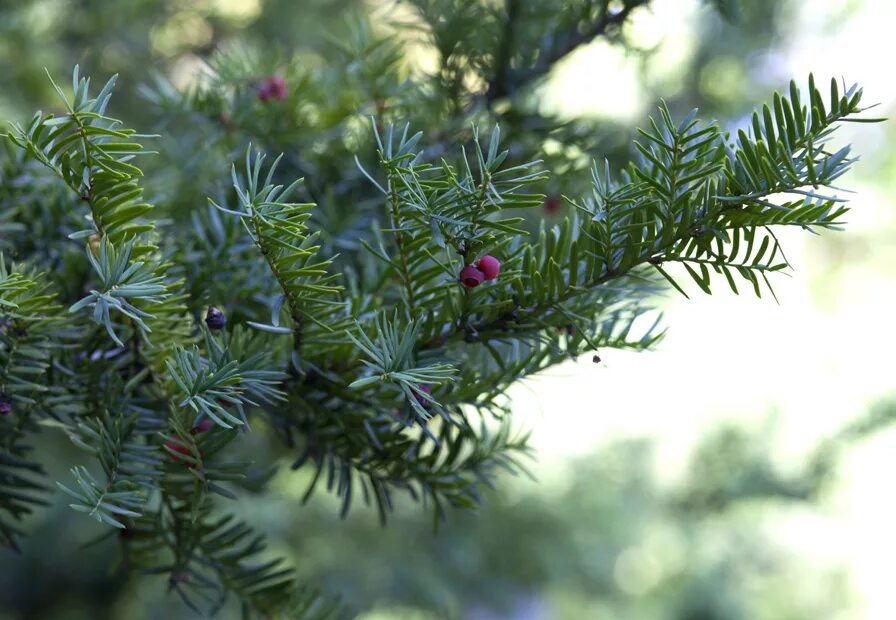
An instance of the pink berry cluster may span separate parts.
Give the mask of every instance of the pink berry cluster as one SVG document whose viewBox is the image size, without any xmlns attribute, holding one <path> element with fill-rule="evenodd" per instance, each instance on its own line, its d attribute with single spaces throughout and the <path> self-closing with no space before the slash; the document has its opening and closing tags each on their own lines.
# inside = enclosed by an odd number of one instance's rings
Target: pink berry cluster
<svg viewBox="0 0 896 620">
<path fill-rule="evenodd" d="M 258 97 L 263 103 L 271 99 L 278 100 L 284 100 L 287 96 L 287 87 L 285 79 L 281 76 L 275 75 L 264 79 L 258 87 Z"/>
<path fill-rule="evenodd" d="M 500 261 L 495 256 L 487 255 L 481 258 L 473 264 L 466 265 L 461 271 L 459 277 L 462 284 L 469 288 L 475 287 L 479 285 L 484 281 L 496 279 L 500 273 L 501 265 Z"/>
</svg>

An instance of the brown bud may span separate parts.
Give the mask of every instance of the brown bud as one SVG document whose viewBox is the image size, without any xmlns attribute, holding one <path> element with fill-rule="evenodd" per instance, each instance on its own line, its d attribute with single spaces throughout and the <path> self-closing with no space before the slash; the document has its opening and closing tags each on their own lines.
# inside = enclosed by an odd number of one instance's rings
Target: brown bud
<svg viewBox="0 0 896 620">
<path fill-rule="evenodd" d="M 88 238 L 88 244 L 90 251 L 95 257 L 99 255 L 100 252 L 101 238 L 99 234 L 93 233 Z"/>
</svg>

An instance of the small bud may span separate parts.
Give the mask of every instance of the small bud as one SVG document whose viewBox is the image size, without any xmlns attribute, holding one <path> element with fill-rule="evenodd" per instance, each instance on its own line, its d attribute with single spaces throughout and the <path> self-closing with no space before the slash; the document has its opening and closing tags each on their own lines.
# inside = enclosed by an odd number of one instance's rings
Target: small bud
<svg viewBox="0 0 896 620">
<path fill-rule="evenodd" d="M 467 265 L 461 270 L 459 278 L 463 285 L 469 288 L 475 287 L 481 284 L 485 280 L 485 276 L 480 269 L 473 265 Z"/>
<path fill-rule="evenodd" d="M 572 336 L 576 332 L 576 328 L 574 324 L 569 324 L 561 326 L 557 326 L 556 329 L 558 333 L 565 334 L 568 336 Z"/>
<path fill-rule="evenodd" d="M 487 255 L 479 259 L 476 264 L 478 268 L 483 274 L 486 280 L 493 280 L 497 278 L 500 272 L 501 267 L 501 263 L 495 256 Z"/>
<path fill-rule="evenodd" d="M 602 361 L 599 355 L 595 354 L 592 359 L 592 362 L 596 364 L 601 362 Z"/>
<path fill-rule="evenodd" d="M 207 326 L 211 329 L 216 330 L 224 328 L 227 321 L 226 317 L 221 310 L 214 306 L 209 306 L 205 320 Z"/>
<path fill-rule="evenodd" d="M 13 408 L 11 399 L 5 395 L 0 395 L 0 415 L 5 416 L 11 413 Z"/>
<path fill-rule="evenodd" d="M 169 578 L 169 583 L 173 585 L 185 583 L 189 583 L 191 575 L 188 571 L 179 571 L 171 574 Z"/>
<path fill-rule="evenodd" d="M 219 121 L 226 131 L 231 132 L 234 128 L 233 121 L 231 113 L 227 111 L 222 111 L 219 117 Z"/>
<path fill-rule="evenodd" d="M 214 425 L 212 421 L 206 418 L 202 420 L 196 425 L 192 428 L 190 432 L 194 435 L 204 433 L 211 429 Z"/>
<path fill-rule="evenodd" d="M 100 253 L 101 238 L 98 234 L 94 233 L 88 237 L 88 242 L 89 248 L 92 254 L 96 257 L 98 257 Z"/>
</svg>

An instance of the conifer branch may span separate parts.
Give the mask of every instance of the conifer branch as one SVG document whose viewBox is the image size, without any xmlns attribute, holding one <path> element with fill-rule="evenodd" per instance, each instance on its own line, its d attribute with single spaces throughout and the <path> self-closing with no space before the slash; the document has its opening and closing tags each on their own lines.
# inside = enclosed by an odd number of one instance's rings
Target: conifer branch
<svg viewBox="0 0 896 620">
<path fill-rule="evenodd" d="M 635 143 L 635 161 L 616 172 L 594 165 L 588 196 L 571 199 L 572 216 L 535 227 L 526 211 L 542 206 L 550 167 L 573 184 L 581 182 L 571 157 L 558 167 L 534 159 L 546 136 L 519 126 L 480 132 L 461 108 L 476 97 L 493 103 L 544 75 L 556 61 L 597 36 L 610 36 L 642 1 L 578 3 L 578 12 L 556 16 L 578 27 L 525 53 L 538 7 L 508 0 L 503 21 L 497 6 L 469 2 L 443 22 L 435 2 L 419 0 L 444 63 L 437 76 L 408 75 L 402 68 L 402 48 L 360 25 L 332 49 L 359 70 L 282 68 L 284 75 L 261 75 L 262 58 L 236 49 L 214 55 L 211 74 L 185 94 L 163 83 L 147 93 L 169 119 L 186 114 L 190 124 L 171 157 L 186 167 L 161 161 L 156 208 L 144 200 L 138 134 L 105 114 L 114 79 L 92 97 L 87 80 L 74 71 L 71 97 L 58 88 L 66 112 L 58 117 L 39 113 L 25 126 L 14 126 L 0 160 L 17 181 L 0 185 L 0 250 L 25 261 L 9 266 L 0 255 L 0 544 L 16 546 L 22 519 L 44 501 L 42 457 L 29 449 L 33 432 L 62 430 L 94 460 L 70 465 L 74 479 L 56 484 L 77 510 L 117 530 L 126 568 L 167 576 L 169 587 L 199 614 L 213 612 L 235 598 L 247 616 L 329 618 L 345 615 L 297 582 L 293 567 L 268 553 L 253 528 L 220 511 L 265 478 L 235 456 L 273 435 L 285 445 L 270 450 L 270 468 L 286 452 L 312 474 L 304 498 L 324 487 L 339 498 L 343 515 L 361 500 L 386 521 L 401 493 L 426 504 L 438 520 L 452 508 L 475 509 L 500 472 L 525 473 L 529 437 L 514 426 L 507 389 L 521 379 L 596 349 L 648 349 L 665 334 L 655 298 L 685 275 L 707 294 L 721 277 L 735 293 L 745 285 L 759 296 L 789 264 L 776 234 L 777 226 L 836 231 L 848 210 L 834 184 L 856 162 L 848 147 L 831 147 L 839 123 L 862 120 L 861 90 L 833 83 L 823 96 L 812 77 L 805 92 L 795 86 L 756 112 L 747 128 L 732 136 L 692 115 L 674 121 L 665 103 Z M 250 140 L 285 152 L 267 167 L 265 151 L 246 148 L 245 165 L 221 166 Z M 506 37 L 483 41 L 471 27 L 502 21 Z M 373 133 L 358 122 L 358 108 L 374 114 Z M 494 114 L 480 105 L 476 123 L 492 127 Z M 304 201 L 303 173 L 321 207 Z M 578 163 L 590 142 L 572 141 Z M 214 197 L 203 211 L 194 208 L 204 196 Z M 492 83 L 470 81 L 491 74 Z"/>
<path fill-rule="evenodd" d="M 567 31 L 549 33 L 543 40 L 538 60 L 533 66 L 513 70 L 511 66 L 512 51 L 514 47 L 515 24 L 518 19 L 519 7 L 517 0 L 506 0 L 505 9 L 505 26 L 496 58 L 496 65 L 485 94 L 485 101 L 489 105 L 500 99 L 514 95 L 550 72 L 557 63 L 582 46 L 589 44 L 608 33 L 612 28 L 621 26 L 629 17 L 632 11 L 638 7 L 647 4 L 648 0 L 627 0 L 619 10 L 613 9 L 613 2 L 602 1 L 599 16 L 584 26 L 577 20 Z"/>
</svg>

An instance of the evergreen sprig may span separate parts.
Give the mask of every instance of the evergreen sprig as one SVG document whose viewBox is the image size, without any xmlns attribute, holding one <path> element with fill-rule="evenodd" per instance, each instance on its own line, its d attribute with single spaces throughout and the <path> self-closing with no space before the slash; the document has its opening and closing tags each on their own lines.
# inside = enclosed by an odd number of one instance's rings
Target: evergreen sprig
<svg viewBox="0 0 896 620">
<path fill-rule="evenodd" d="M 127 418 L 108 415 L 101 419 L 89 418 L 75 423 L 67 430 L 74 444 L 98 459 L 106 479 L 105 483 L 98 481 L 85 466 L 76 466 L 71 471 L 77 485 L 74 489 L 57 481 L 57 486 L 76 501 L 71 506 L 74 510 L 85 513 L 101 522 L 120 529 L 126 528 L 123 518 L 141 516 L 144 505 L 161 478 L 161 457 L 156 447 L 144 440 L 154 429 L 141 422 L 136 415 Z"/>
<path fill-rule="evenodd" d="M 45 277 L 22 265 L 8 266 L 0 254 L 0 371 L 0 407 L 4 408 L 0 420 L 0 543 L 18 550 L 15 537 L 22 533 L 15 523 L 46 502 L 43 466 L 31 456 L 29 437 L 36 429 L 36 422 L 41 416 L 54 415 L 69 402 L 66 394 L 45 380 L 53 359 L 74 336 L 64 324 L 61 307 Z"/>
<path fill-rule="evenodd" d="M 31 454 L 33 448 L 24 441 L 25 432 L 33 430 L 27 427 L 27 423 L 20 420 L 13 421 L 5 417 L 0 420 L 3 444 L 0 454 L 0 544 L 18 552 L 19 548 L 16 539 L 25 533 L 18 524 L 23 518 L 48 503 L 45 497 L 48 489 L 43 479 L 46 475 L 43 467 Z"/>
<path fill-rule="evenodd" d="M 104 236 L 95 257 L 93 247 L 88 246 L 86 254 L 89 261 L 100 280 L 100 290 L 92 290 L 89 295 L 70 307 L 69 312 L 76 312 L 86 307 L 92 307 L 94 322 L 104 326 L 110 338 L 120 346 L 125 345 L 114 330 L 113 321 L 109 311 L 114 310 L 129 318 L 145 336 L 152 331 L 143 319 L 155 317 L 134 304 L 141 302 L 153 304 L 161 301 L 168 295 L 163 276 L 156 275 L 151 267 L 142 261 L 131 261 L 134 247 L 132 242 L 125 242 L 122 248 L 117 249 L 108 241 L 108 237 Z"/>
<path fill-rule="evenodd" d="M 208 336 L 211 357 L 203 357 L 195 346 L 189 350 L 176 347 L 167 363 L 169 375 L 180 391 L 177 407 L 188 408 L 195 412 L 197 422 L 207 418 L 224 428 L 232 428 L 246 423 L 244 405 L 257 406 L 261 403 L 252 400 L 254 396 L 265 402 L 283 398 L 276 386 L 284 376 L 276 371 L 254 368 L 261 361 L 265 361 L 263 354 L 243 361 L 231 358 L 228 350 Z M 228 411 L 229 407 L 239 407 L 239 418 Z"/>
<path fill-rule="evenodd" d="M 27 127 L 15 124 L 9 138 L 61 178 L 90 208 L 90 226 L 73 234 L 76 239 L 95 235 L 109 237 L 109 241 L 116 244 L 133 239 L 153 228 L 141 218 L 153 208 L 150 204 L 141 201 L 142 191 L 137 181 L 143 174 L 131 161 L 134 157 L 149 153 L 134 138 L 144 137 L 129 129 L 120 128 L 121 122 L 104 115 L 117 79 L 114 75 L 94 98 L 90 96 L 90 79 L 81 77 L 76 65 L 72 79 L 73 96 L 71 100 L 57 84 L 53 84 L 67 112 L 61 116 L 37 113 Z M 153 245 L 143 244 L 134 248 L 136 256 L 152 250 Z"/>
<path fill-rule="evenodd" d="M 396 385 L 419 416 L 426 420 L 430 414 L 425 408 L 432 405 L 438 406 L 428 390 L 434 385 L 438 385 L 449 381 L 456 372 L 455 368 L 449 365 L 437 363 L 421 367 L 416 365 L 413 355 L 418 335 L 417 323 L 413 323 L 401 332 L 383 315 L 379 315 L 377 322 L 377 333 L 375 341 L 361 330 L 356 338 L 349 332 L 348 336 L 359 349 L 371 359 L 360 361 L 369 368 L 370 375 L 356 380 L 349 385 L 349 389 L 361 389 L 369 385 L 385 382 Z"/>
<path fill-rule="evenodd" d="M 243 618 L 299 618 L 313 620 L 334 620 L 348 617 L 345 609 L 335 600 L 323 596 L 319 591 L 297 583 L 295 572 L 283 559 L 270 555 L 263 539 L 247 525 L 231 515 L 218 516 L 203 508 L 198 514 L 187 506 L 168 501 L 157 513 L 137 521 L 123 541 L 126 561 L 130 567 L 148 574 L 164 573 L 169 575 L 168 585 L 190 609 L 202 616 L 215 615 L 233 596 L 239 601 Z"/>
<path fill-rule="evenodd" d="M 240 216 L 245 226 L 283 291 L 272 312 L 272 325 L 251 323 L 252 327 L 275 333 L 294 333 L 299 340 L 304 323 L 312 323 L 327 331 L 332 331 L 332 327 L 317 317 L 342 306 L 334 297 L 341 289 L 333 284 L 339 275 L 327 273 L 333 259 L 321 259 L 316 256 L 320 246 L 314 244 L 319 233 L 307 233 L 306 221 L 310 215 L 307 211 L 314 205 L 287 202 L 302 180 L 293 181 L 289 186 L 273 185 L 279 158 L 271 165 L 262 181 L 265 154 L 258 154 L 253 158 L 250 150 L 246 151 L 245 176 L 238 176 L 235 165 L 232 169 L 233 187 L 237 195 L 240 211 L 226 209 L 211 201 L 214 206 L 226 212 Z M 279 308 L 285 304 L 294 325 L 293 330 L 279 325 Z"/>
<path fill-rule="evenodd" d="M 813 112 L 800 103 L 800 91 L 792 82 L 789 97 L 774 96 L 774 115 L 767 106 L 752 115 L 751 132 L 739 131 L 736 143 L 729 143 L 716 126 L 701 126 L 691 115 L 676 126 L 665 107 L 661 108 L 661 123 L 652 123 L 652 131 L 642 131 L 638 149 L 644 159 L 626 170 L 620 183 L 612 181 L 608 170 L 602 178 L 595 168 L 593 197 L 577 205 L 591 220 L 592 253 L 601 260 L 592 277 L 595 281 L 608 280 L 649 263 L 681 292 L 685 292 L 662 266 L 668 262 L 680 263 L 703 291 L 709 293 L 711 271 L 724 275 L 733 292 L 738 292 L 734 275 L 745 279 L 760 296 L 760 280 L 771 288 L 767 274 L 789 267 L 771 226 L 794 225 L 806 228 L 837 228 L 846 209 L 832 184 L 853 165 L 848 146 L 831 153 L 825 147 L 837 123 L 854 119 L 861 111 L 861 90 L 854 87 L 840 98 L 836 82 L 832 80 L 831 111 L 826 113 L 819 91 L 810 75 L 808 90 Z"/>
</svg>

